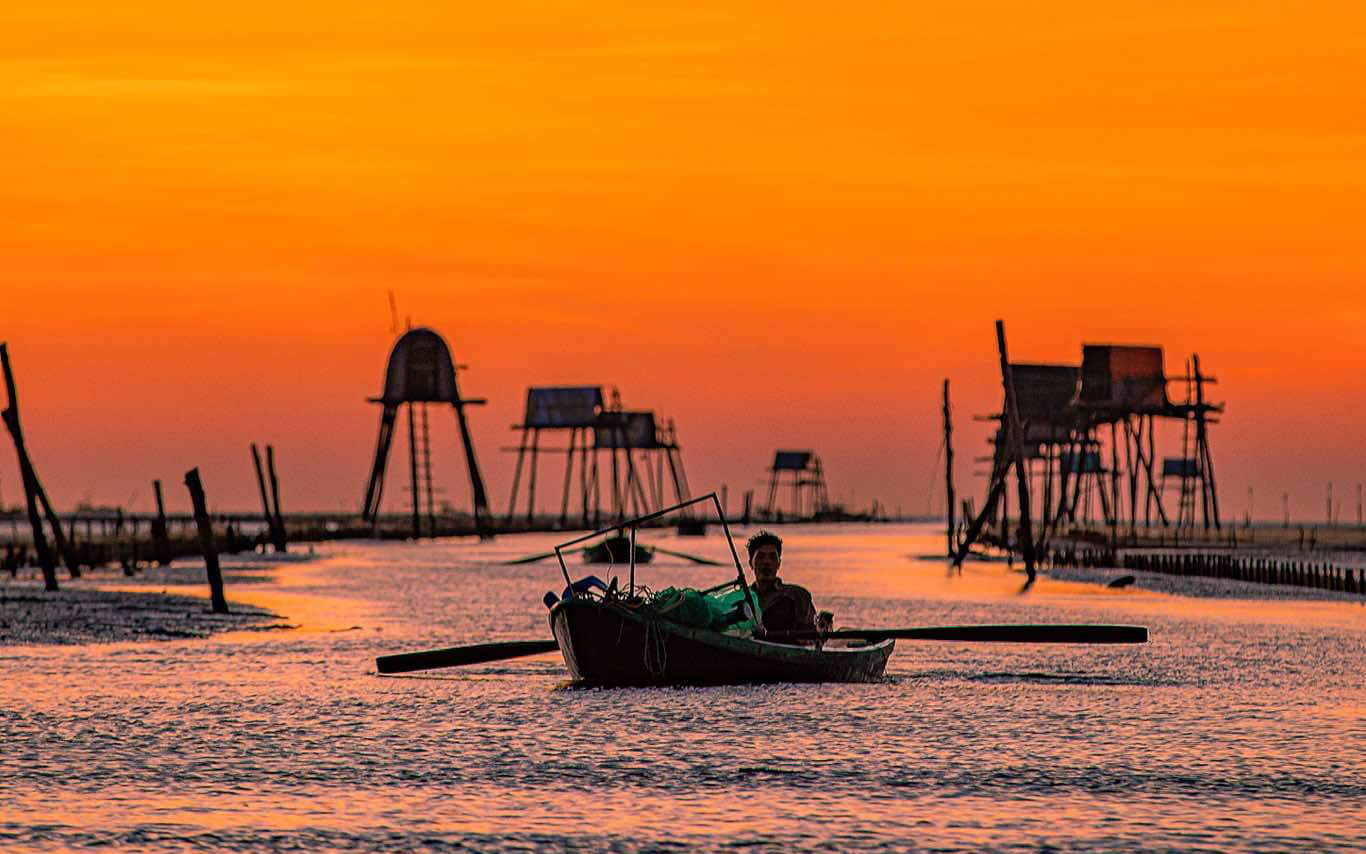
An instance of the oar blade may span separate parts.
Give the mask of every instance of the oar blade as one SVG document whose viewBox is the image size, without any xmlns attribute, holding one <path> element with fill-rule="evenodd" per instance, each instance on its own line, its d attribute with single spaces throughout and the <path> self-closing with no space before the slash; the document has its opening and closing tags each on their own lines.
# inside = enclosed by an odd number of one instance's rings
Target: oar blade
<svg viewBox="0 0 1366 854">
<path fill-rule="evenodd" d="M 1008 624 L 1004 625 L 983 625 L 926 627 L 892 630 L 878 636 L 902 639 L 971 642 L 1100 644 L 1135 644 L 1148 642 L 1148 630 L 1144 626 L 1081 624 Z"/>
<path fill-rule="evenodd" d="M 490 662 L 520 657 L 547 653 L 559 649 L 555 640 L 535 641 L 514 641 L 478 644 L 441 649 L 381 656 L 376 659 L 377 671 L 381 674 L 391 674 Z"/>
</svg>

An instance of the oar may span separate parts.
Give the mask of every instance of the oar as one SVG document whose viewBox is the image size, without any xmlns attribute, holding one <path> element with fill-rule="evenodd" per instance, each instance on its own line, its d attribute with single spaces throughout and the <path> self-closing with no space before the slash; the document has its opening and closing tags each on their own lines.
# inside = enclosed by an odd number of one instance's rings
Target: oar
<svg viewBox="0 0 1366 854">
<path fill-rule="evenodd" d="M 398 673 L 496 661 L 551 652 L 559 649 L 555 640 L 529 640 L 477 644 L 441 649 L 381 656 L 376 659 L 377 671 L 382 674 Z"/>
<path fill-rule="evenodd" d="M 1085 624 L 1008 624 L 874 629 L 847 629 L 828 632 L 804 631 L 769 632 L 763 637 L 775 640 L 857 639 L 874 641 L 885 639 L 932 640 L 967 642 L 1115 644 L 1147 643 L 1149 630 L 1141 626 Z"/>
<path fill-rule="evenodd" d="M 504 561 L 504 565 L 516 565 L 537 562 L 555 556 L 556 552 L 552 551 L 551 552 L 535 554 L 520 558 Z"/>
<path fill-rule="evenodd" d="M 702 565 L 719 566 L 727 565 L 718 561 L 701 557 L 678 551 L 673 550 L 658 546 L 646 546 L 656 552 L 685 559 Z"/>
</svg>

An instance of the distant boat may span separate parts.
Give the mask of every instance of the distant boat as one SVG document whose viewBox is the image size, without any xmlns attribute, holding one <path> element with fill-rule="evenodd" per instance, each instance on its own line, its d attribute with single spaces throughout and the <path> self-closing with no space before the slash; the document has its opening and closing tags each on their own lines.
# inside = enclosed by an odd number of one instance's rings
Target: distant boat
<svg viewBox="0 0 1366 854">
<path fill-rule="evenodd" d="M 628 537 L 620 535 L 610 537 L 583 550 L 584 561 L 588 563 L 607 564 L 625 564 L 631 561 L 632 540 Z M 635 564 L 649 563 L 654 558 L 654 549 L 648 546 L 637 544 L 635 548 Z"/>
<path fill-rule="evenodd" d="M 707 531 L 707 523 L 705 519 L 683 518 L 677 524 L 677 533 L 681 536 L 705 536 Z"/>
</svg>

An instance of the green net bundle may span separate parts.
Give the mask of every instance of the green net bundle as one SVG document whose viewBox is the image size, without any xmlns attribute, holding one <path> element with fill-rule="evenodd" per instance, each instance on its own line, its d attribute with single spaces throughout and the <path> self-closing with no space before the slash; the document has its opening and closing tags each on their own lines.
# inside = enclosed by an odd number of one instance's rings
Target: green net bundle
<svg viewBox="0 0 1366 854">
<path fill-rule="evenodd" d="M 753 629 L 754 623 L 741 607 L 745 601 L 745 592 L 736 584 L 704 592 L 691 588 L 665 588 L 654 595 L 649 605 L 651 611 L 663 618 L 687 627 L 721 631 L 736 630 L 749 631 Z M 757 605 L 751 601 L 751 610 L 756 609 Z"/>
</svg>

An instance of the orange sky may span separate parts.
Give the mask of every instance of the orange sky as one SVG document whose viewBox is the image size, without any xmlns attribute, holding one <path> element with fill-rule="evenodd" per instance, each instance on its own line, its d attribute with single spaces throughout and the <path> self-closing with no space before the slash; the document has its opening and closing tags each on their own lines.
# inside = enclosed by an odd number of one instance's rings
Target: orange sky
<svg viewBox="0 0 1366 854">
<path fill-rule="evenodd" d="M 1244 513 L 1252 484 L 1258 515 L 1278 517 L 1284 489 L 1296 513 L 1322 516 L 1326 480 L 1355 516 L 1354 483 L 1366 478 L 1360 414 L 1366 410 L 1366 234 L 1366 7 L 1359 2 L 1203 2 L 1025 3 L 976 0 L 909 4 L 688 3 L 669 10 L 637 3 L 360 4 L 239 2 L 212 13 L 175 3 L 96 4 L 57 1 L 0 8 L 0 296 L 0 337 L 10 342 L 35 461 L 59 507 L 84 499 L 148 507 L 151 477 L 177 484 L 185 468 L 200 464 L 213 504 L 255 506 L 247 441 L 277 444 L 288 508 L 357 507 L 377 429 L 373 405 L 390 339 L 387 291 L 394 290 L 402 313 L 443 332 L 468 370 L 465 392 L 491 398 L 472 423 L 496 508 L 505 504 L 512 459 L 502 453 L 528 384 L 617 383 L 628 405 L 660 409 L 678 420 L 693 487 L 755 487 L 775 446 L 814 447 L 823 455 L 836 497 L 925 511 L 938 444 L 938 381 L 956 381 L 964 489 L 983 430 L 966 416 L 993 408 L 997 395 L 992 319 L 1004 317 L 1016 359 L 1076 361 L 1083 340 L 1164 344 L 1171 374 L 1197 349 L 1231 407 L 1213 442 L 1228 515 Z M 468 501 L 451 430 L 438 434 L 437 476 L 460 505 Z M 0 451 L 0 502 L 20 497 L 13 455 Z"/>
</svg>

